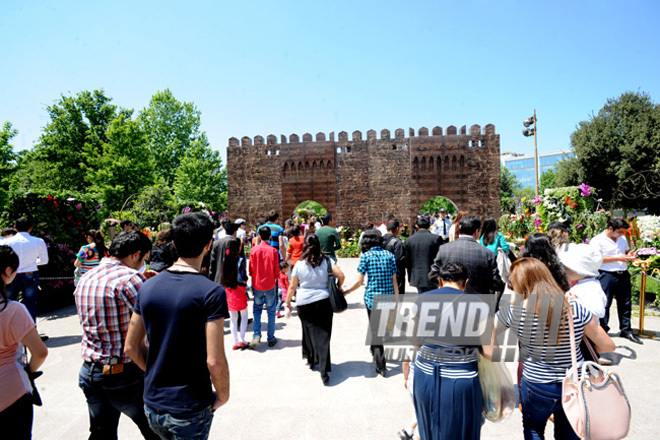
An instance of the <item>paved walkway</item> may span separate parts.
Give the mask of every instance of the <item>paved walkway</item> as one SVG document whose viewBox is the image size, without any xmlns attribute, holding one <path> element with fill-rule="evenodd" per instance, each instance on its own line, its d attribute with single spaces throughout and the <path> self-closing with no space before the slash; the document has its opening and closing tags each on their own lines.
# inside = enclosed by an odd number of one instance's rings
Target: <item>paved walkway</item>
<svg viewBox="0 0 660 440">
<path fill-rule="evenodd" d="M 297 317 L 278 319 L 276 335 L 279 343 L 271 349 L 264 343 L 255 351 L 232 351 L 231 335 L 227 326 L 225 338 L 231 377 L 231 397 L 229 403 L 216 412 L 210 439 L 230 438 L 235 439 L 397 439 L 396 433 L 410 422 L 413 407 L 404 388 L 400 365 L 390 364 L 388 376 L 384 378 L 376 375 L 369 351 L 365 345 L 367 318 L 362 299 L 362 290 L 349 294 L 349 310 L 334 317 L 331 354 L 333 370 L 328 388 L 323 386 L 318 372 L 311 372 L 301 358 L 300 335 L 300 322 Z M 45 374 L 37 381 L 45 406 L 36 409 L 33 436 L 36 440 L 85 439 L 88 434 L 88 414 L 83 394 L 77 385 L 78 370 L 81 364 L 80 349 L 81 329 L 73 306 L 38 318 L 40 332 L 48 333 L 50 354 L 42 369 Z M 642 347 L 620 338 L 614 338 L 617 345 L 616 365 L 611 368 L 620 374 L 633 408 L 631 439 L 657 438 L 659 434 L 660 388 L 656 383 L 660 372 L 660 339 L 646 340 Z M 516 411 L 506 420 L 497 424 L 487 422 L 482 429 L 482 439 L 522 439 L 521 412 Z M 121 416 L 119 439 L 140 439 L 139 433 L 130 420 Z M 358 259 L 340 259 L 339 264 L 347 276 L 346 286 L 355 282 Z M 660 331 L 660 318 L 646 317 L 646 329 Z M 547 438 L 552 438 L 550 424 Z M 509 364 L 512 371 L 517 365 Z"/>
</svg>

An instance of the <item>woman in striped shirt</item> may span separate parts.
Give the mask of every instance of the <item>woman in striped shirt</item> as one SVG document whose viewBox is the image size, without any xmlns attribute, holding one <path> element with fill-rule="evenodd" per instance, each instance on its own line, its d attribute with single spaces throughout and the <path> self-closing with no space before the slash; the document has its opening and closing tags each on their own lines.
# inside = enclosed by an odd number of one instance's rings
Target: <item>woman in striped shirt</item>
<svg viewBox="0 0 660 440">
<path fill-rule="evenodd" d="M 481 431 L 483 398 L 478 376 L 478 364 L 477 353 L 480 347 L 459 345 L 435 342 L 427 340 L 420 346 L 414 367 L 413 396 L 419 433 L 422 440 L 461 440 L 479 440 Z M 424 292 L 423 297 L 432 294 L 440 294 L 463 295 L 468 279 L 468 270 L 462 263 L 449 263 L 442 266 L 439 272 L 439 278 L 431 281 L 440 285 L 440 289 Z"/>
<path fill-rule="evenodd" d="M 85 233 L 88 244 L 82 247 L 76 255 L 76 259 L 74 263 L 75 268 L 80 268 L 80 276 L 84 275 L 87 272 L 100 264 L 101 259 L 108 256 L 108 252 L 104 242 L 104 238 L 101 232 L 93 229 L 88 231 Z"/>
<path fill-rule="evenodd" d="M 514 301 L 501 307 L 495 321 L 494 334 L 509 328 L 515 332 L 520 342 L 523 373 L 520 389 L 522 406 L 524 439 L 544 439 L 545 426 L 550 415 L 554 415 L 554 435 L 556 439 L 578 439 L 565 416 L 561 402 L 562 382 L 572 363 L 568 320 L 569 312 L 573 320 L 577 347 L 585 334 L 594 344 L 597 352 L 612 352 L 616 345 L 599 325 L 593 314 L 576 300 L 567 298 L 545 265 L 535 258 L 521 258 L 512 264 L 509 281 L 515 294 Z M 484 356 L 490 359 L 494 346 L 484 346 Z M 578 347 L 576 355 L 579 364 L 584 359 Z"/>
</svg>

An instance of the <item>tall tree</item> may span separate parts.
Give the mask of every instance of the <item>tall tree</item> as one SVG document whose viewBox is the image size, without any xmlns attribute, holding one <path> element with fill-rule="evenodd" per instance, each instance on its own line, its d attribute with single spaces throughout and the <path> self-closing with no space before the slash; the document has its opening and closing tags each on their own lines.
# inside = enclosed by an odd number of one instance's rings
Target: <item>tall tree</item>
<svg viewBox="0 0 660 440">
<path fill-rule="evenodd" d="M 0 188 L 7 190 L 9 183 L 9 179 L 16 169 L 16 161 L 17 157 L 13 150 L 13 146 L 10 142 L 19 132 L 15 129 L 9 121 L 5 122 L 0 130 Z"/>
<path fill-rule="evenodd" d="M 168 88 L 153 95 L 149 104 L 140 114 L 139 119 L 148 139 L 149 147 L 157 165 L 156 170 L 168 185 L 172 186 L 174 182 L 176 173 L 184 156 L 195 141 L 201 140 L 203 134 L 200 131 L 201 114 L 192 102 L 179 102 Z"/>
<path fill-rule="evenodd" d="M 102 91 L 96 90 L 92 92 L 86 91 L 78 93 L 75 97 L 62 95 L 60 99 L 47 109 L 50 119 L 32 152 L 26 155 L 21 162 L 22 168 L 17 176 L 18 180 L 15 184 L 20 187 L 36 187 L 42 189 L 87 191 L 89 183 L 88 178 L 89 168 L 95 157 L 103 153 L 103 144 L 108 142 L 106 134 L 109 125 L 116 116 L 116 106 L 111 104 L 111 98 L 106 97 Z"/>
<path fill-rule="evenodd" d="M 514 174 L 509 171 L 506 167 L 502 166 L 501 169 L 500 181 L 501 199 L 501 212 L 515 212 L 515 202 L 516 192 L 521 189 L 521 185 L 516 178 Z"/>
<path fill-rule="evenodd" d="M 131 119 L 132 111 L 126 110 L 121 110 L 118 115 L 110 124 L 106 133 L 107 141 L 103 142 L 102 147 L 103 153 L 89 158 L 90 168 L 87 178 L 91 192 L 99 196 L 109 210 L 119 210 L 127 198 L 139 193 L 143 188 L 154 183 L 154 166 L 148 146 L 147 139 L 138 121 Z"/>
<path fill-rule="evenodd" d="M 222 161 L 219 152 L 212 150 L 209 146 L 204 134 L 200 139 L 192 143 L 189 149 L 183 157 L 175 175 L 174 192 L 176 197 L 184 202 L 203 202 L 211 206 L 215 211 L 220 212 L 225 211 L 227 200 L 226 170 L 222 165 Z"/>
<path fill-rule="evenodd" d="M 539 182 L 539 191 L 541 194 L 547 189 L 551 189 L 556 187 L 557 176 L 553 169 L 549 169 L 544 171 L 543 171 L 540 177 Z"/>
<path fill-rule="evenodd" d="M 641 171 L 648 170 L 660 171 L 660 106 L 652 101 L 649 95 L 643 92 L 627 92 L 615 99 L 609 99 L 603 108 L 588 120 L 580 122 L 575 132 L 571 136 L 571 144 L 576 157 L 560 162 L 558 168 L 558 182 L 559 186 L 578 185 L 583 182 L 598 188 L 598 197 L 611 202 L 616 196 L 617 190 L 621 188 L 624 192 L 639 191 L 639 188 L 626 188 L 626 179 Z M 640 197 L 615 199 L 617 205 L 627 208 L 648 208 L 655 212 L 660 212 L 660 200 L 656 197 L 649 199 L 643 199 L 640 191 Z M 650 183 L 650 188 L 653 192 L 660 193 L 660 185 L 657 180 Z"/>
</svg>

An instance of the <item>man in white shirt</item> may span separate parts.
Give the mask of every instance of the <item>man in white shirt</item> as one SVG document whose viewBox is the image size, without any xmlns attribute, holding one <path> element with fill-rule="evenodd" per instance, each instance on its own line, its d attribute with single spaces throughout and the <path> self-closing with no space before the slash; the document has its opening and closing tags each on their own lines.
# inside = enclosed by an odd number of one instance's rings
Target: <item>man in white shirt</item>
<svg viewBox="0 0 660 440">
<path fill-rule="evenodd" d="M 246 243 L 246 236 L 247 238 L 246 229 L 246 220 L 241 218 L 238 218 L 234 223 L 239 227 L 236 233 L 236 236 L 241 242 L 244 246 Z"/>
<path fill-rule="evenodd" d="M 19 265 L 16 276 L 12 282 L 5 287 L 5 291 L 7 299 L 14 300 L 18 297 L 19 292 L 23 292 L 23 297 L 22 301 L 34 321 L 36 322 L 36 305 L 39 281 L 38 270 L 38 265 L 46 265 L 48 262 L 48 254 L 45 242 L 41 239 L 30 235 L 33 226 L 31 221 L 23 217 L 17 220 L 15 226 L 17 234 L 4 240 L 2 244 L 10 246 L 19 257 Z M 41 339 L 48 339 L 45 336 Z"/>
<path fill-rule="evenodd" d="M 448 218 L 448 214 L 444 208 L 439 209 L 439 215 L 436 219 L 431 229 L 431 232 L 442 237 L 445 242 L 447 242 L 449 238 L 449 232 L 452 225 L 452 221 Z"/>
<path fill-rule="evenodd" d="M 630 275 L 627 270 L 627 263 L 635 260 L 636 256 L 630 251 L 628 243 L 624 236 L 629 226 L 625 220 L 612 218 L 608 222 L 608 228 L 591 240 L 590 245 L 598 249 L 603 257 L 603 263 L 600 268 L 598 279 L 607 297 L 605 315 L 601 320 L 601 326 L 608 332 L 609 310 L 614 298 L 616 300 L 620 331 L 620 336 L 638 344 L 643 343 L 633 332 L 631 326 L 631 311 L 632 307 Z"/>
</svg>

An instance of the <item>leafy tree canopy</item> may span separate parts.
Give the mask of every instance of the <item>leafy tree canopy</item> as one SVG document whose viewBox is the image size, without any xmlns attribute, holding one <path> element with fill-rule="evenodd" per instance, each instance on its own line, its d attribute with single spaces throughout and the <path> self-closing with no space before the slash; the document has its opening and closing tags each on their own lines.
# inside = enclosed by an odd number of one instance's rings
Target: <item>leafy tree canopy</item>
<svg viewBox="0 0 660 440">
<path fill-rule="evenodd" d="M 445 209 L 448 213 L 452 215 L 457 212 L 455 207 L 451 201 L 441 196 L 437 196 L 430 199 L 420 208 L 419 213 L 422 214 L 434 214 L 440 211 L 440 209 Z"/>
<path fill-rule="evenodd" d="M 643 92 L 627 92 L 615 99 L 609 99 L 597 115 L 592 115 L 589 120 L 580 122 L 576 130 L 571 136 L 571 145 L 575 153 L 575 157 L 559 162 L 557 174 L 557 184 L 561 186 L 578 185 L 583 182 L 599 188 L 599 195 L 606 202 L 613 201 L 621 207 L 634 209 L 647 208 L 654 212 L 660 212 L 660 202 L 657 198 L 645 199 L 641 196 L 624 199 L 613 200 L 616 192 L 629 177 L 640 171 L 649 170 L 660 171 L 660 106 L 652 101 L 649 95 Z M 660 189 L 660 185 L 654 182 L 652 190 L 657 193 Z M 639 188 L 621 188 L 628 192 L 642 190 Z"/>
<path fill-rule="evenodd" d="M 546 189 L 551 189 L 556 187 L 557 176 L 553 169 L 550 169 L 543 171 L 540 177 L 539 182 L 539 191 L 541 195 Z"/>
<path fill-rule="evenodd" d="M 28 170 L 20 175 L 19 186 L 45 189 L 86 191 L 90 185 L 88 169 L 96 157 L 103 152 L 103 143 L 108 141 L 106 134 L 107 128 L 116 115 L 116 106 L 111 104 L 111 98 L 106 97 L 102 91 L 96 90 L 92 92 L 84 91 L 74 96 L 63 96 L 51 106 L 46 109 L 51 119 L 44 129 L 34 150 L 26 158 Z"/>
<path fill-rule="evenodd" d="M 209 147 L 205 134 L 202 134 L 199 139 L 193 142 L 183 156 L 175 173 L 174 194 L 182 203 L 202 201 L 208 205 L 216 212 L 222 212 L 226 210 L 227 203 L 226 170 L 222 165 L 222 161 L 219 152 L 213 150 Z"/>
<path fill-rule="evenodd" d="M 502 166 L 501 168 L 500 177 L 501 203 L 501 212 L 515 212 L 515 208 L 516 192 L 522 189 L 521 185 L 516 178 L 514 174 L 509 171 L 506 167 Z"/>
<path fill-rule="evenodd" d="M 179 102 L 168 88 L 153 95 L 149 104 L 140 114 L 139 119 L 148 140 L 149 147 L 156 163 L 156 170 L 169 186 L 173 186 L 176 177 L 177 171 L 186 153 L 196 141 L 206 142 L 204 133 L 200 133 L 201 113 L 192 102 Z"/>
<path fill-rule="evenodd" d="M 9 184 L 9 179 L 16 169 L 16 159 L 17 157 L 13 150 L 13 145 L 9 142 L 17 135 L 18 131 L 14 128 L 10 122 L 5 122 L 0 130 L 0 187 L 3 189 L 7 189 Z"/>
</svg>

